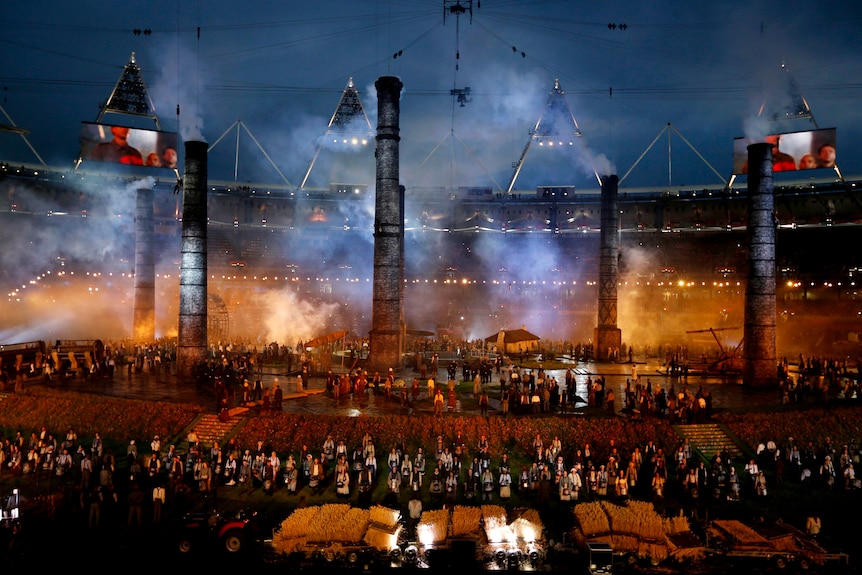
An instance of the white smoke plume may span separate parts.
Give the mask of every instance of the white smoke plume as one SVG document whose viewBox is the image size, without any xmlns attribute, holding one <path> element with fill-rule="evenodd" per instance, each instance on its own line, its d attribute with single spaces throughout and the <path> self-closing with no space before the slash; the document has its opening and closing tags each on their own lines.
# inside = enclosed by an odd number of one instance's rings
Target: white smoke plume
<svg viewBox="0 0 862 575">
<path fill-rule="evenodd" d="M 266 333 L 264 337 L 266 341 L 273 341 L 292 346 L 300 341 L 304 342 L 314 337 L 322 336 L 330 323 L 331 316 L 337 312 L 338 304 L 321 304 L 303 299 L 293 292 L 286 290 L 274 290 L 264 293 L 261 297 L 264 303 L 271 313 L 265 321 Z"/>
</svg>

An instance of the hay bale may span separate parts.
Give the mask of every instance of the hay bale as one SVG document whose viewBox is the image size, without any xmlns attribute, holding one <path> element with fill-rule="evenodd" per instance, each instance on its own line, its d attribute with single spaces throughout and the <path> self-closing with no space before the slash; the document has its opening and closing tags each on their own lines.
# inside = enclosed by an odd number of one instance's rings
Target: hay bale
<svg viewBox="0 0 862 575">
<path fill-rule="evenodd" d="M 338 540 L 347 541 L 361 541 L 370 523 L 370 511 L 358 508 L 352 508 L 347 504 L 328 504 L 318 507 L 317 513 L 311 518 L 306 536 L 309 542 L 322 542 Z"/>
<path fill-rule="evenodd" d="M 381 528 L 372 523 L 366 532 L 363 539 L 367 544 L 381 551 L 387 552 L 397 547 L 399 534 L 402 528 L 400 525 L 393 528 Z"/>
<path fill-rule="evenodd" d="M 457 537 L 462 535 L 475 533 L 480 530 L 482 515 L 481 509 L 476 507 L 462 506 L 455 506 L 452 515 L 452 536 Z"/>
<path fill-rule="evenodd" d="M 527 509 L 520 516 L 514 519 L 510 526 L 514 534 L 518 539 L 531 542 L 541 538 L 544 530 L 543 523 L 539 514 L 535 509 Z"/>
<path fill-rule="evenodd" d="M 608 517 L 604 510 L 599 502 L 589 502 L 576 505 L 573 509 L 578 524 L 581 530 L 586 537 L 590 537 L 598 534 L 609 533 L 611 529 Z"/>
<path fill-rule="evenodd" d="M 378 504 L 370 508 L 370 521 L 374 524 L 384 525 L 390 528 L 394 527 L 398 524 L 400 517 L 400 511 L 396 509 L 391 509 Z"/>
<path fill-rule="evenodd" d="M 762 545 L 768 543 L 768 540 L 750 527 L 736 520 L 714 520 L 713 525 L 722 531 L 738 543 L 744 545 Z"/>
<path fill-rule="evenodd" d="M 445 509 L 424 511 L 417 527 L 417 532 L 420 540 L 433 543 L 444 543 L 447 537 L 449 526 L 449 512 Z"/>
</svg>

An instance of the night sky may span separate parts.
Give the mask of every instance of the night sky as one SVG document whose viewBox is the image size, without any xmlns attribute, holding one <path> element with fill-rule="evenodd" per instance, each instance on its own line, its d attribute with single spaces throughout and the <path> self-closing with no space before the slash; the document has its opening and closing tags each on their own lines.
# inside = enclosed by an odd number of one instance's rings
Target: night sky
<svg viewBox="0 0 862 575">
<path fill-rule="evenodd" d="M 182 141 L 201 138 L 211 144 L 210 179 L 301 184 L 318 149 L 323 148 L 306 185 L 323 186 L 332 181 L 374 181 L 371 145 L 350 161 L 330 159 L 325 144 L 328 123 L 350 78 L 354 80 L 372 129 L 376 130 L 376 78 L 397 75 L 404 84 L 401 100 L 401 178 L 408 187 L 472 185 L 504 190 L 557 81 L 582 135 L 568 155 L 530 149 L 515 188 L 570 184 L 597 189 L 595 172 L 626 175 L 621 187 L 718 184 L 731 175 L 733 139 L 746 136 L 757 142 L 767 133 L 837 128 L 838 163 L 847 178 L 862 172 L 860 149 L 862 119 L 855 105 L 862 95 L 860 51 L 855 33 L 862 19 L 862 7 L 852 2 L 717 1 L 693 4 L 681 1 L 584 3 L 571 1 L 329 1 L 309 3 L 171 2 L 156 1 L 140 6 L 99 1 L 82 5 L 38 0 L 17 5 L 0 23 L 0 81 L 5 122 L 30 130 L 27 139 L 46 164 L 69 168 L 78 156 L 81 121 L 94 122 L 133 52 L 164 130 L 178 132 Z M 40 163 L 20 135 L 0 133 L 0 159 L 14 163 Z M 108 114 L 102 121 L 154 129 L 150 118 Z M 784 118 L 802 96 L 813 116 L 775 122 L 766 118 Z M 456 96 L 469 87 L 463 107 Z M 832 171 L 818 171 L 816 176 L 833 177 Z"/>
</svg>

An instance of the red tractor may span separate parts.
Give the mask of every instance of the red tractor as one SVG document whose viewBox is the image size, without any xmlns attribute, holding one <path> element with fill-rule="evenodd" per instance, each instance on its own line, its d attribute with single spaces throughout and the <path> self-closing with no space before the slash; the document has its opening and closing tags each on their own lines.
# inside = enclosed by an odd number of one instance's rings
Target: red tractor
<svg viewBox="0 0 862 575">
<path fill-rule="evenodd" d="M 259 525 L 256 512 L 241 511 L 231 517 L 226 517 L 214 510 L 207 513 L 189 513 L 183 516 L 182 522 L 179 528 L 176 541 L 176 548 L 179 553 L 185 555 L 206 550 L 219 550 L 232 555 L 246 552 L 257 542 L 259 533 Z"/>
</svg>

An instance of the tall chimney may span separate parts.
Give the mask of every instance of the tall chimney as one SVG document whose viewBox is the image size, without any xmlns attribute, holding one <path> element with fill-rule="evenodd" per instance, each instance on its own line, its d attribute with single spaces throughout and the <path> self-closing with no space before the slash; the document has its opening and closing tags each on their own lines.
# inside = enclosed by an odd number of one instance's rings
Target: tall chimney
<svg viewBox="0 0 862 575">
<path fill-rule="evenodd" d="M 179 380 L 190 381 L 194 379 L 196 367 L 205 360 L 207 348 L 207 275 L 207 205 L 206 201 L 207 175 L 207 143 L 198 141 L 185 142 L 185 169 L 183 183 L 183 201 L 179 313 L 177 357 L 177 372 Z"/>
<path fill-rule="evenodd" d="M 744 307 L 743 384 L 755 388 L 775 387 L 778 381 L 776 355 L 776 301 L 775 268 L 775 239 L 772 144 L 758 143 L 748 146 L 748 196 L 747 217 L 748 268 Z"/>
<path fill-rule="evenodd" d="M 600 246 L 598 306 L 598 324 L 594 331 L 595 353 L 595 361 L 613 361 L 621 346 L 621 331 L 617 326 L 617 289 L 619 273 L 619 220 L 618 197 L 618 175 L 602 176 L 600 230 Z"/>
<path fill-rule="evenodd" d="M 134 340 L 138 342 L 151 341 L 155 339 L 155 262 L 153 240 L 154 242 L 154 193 L 152 188 L 141 188 L 136 191 L 135 227 L 135 241 L 133 335 Z"/>
<path fill-rule="evenodd" d="M 369 369 L 385 373 L 388 368 L 399 369 L 403 350 L 404 330 L 403 308 L 404 246 L 403 191 L 399 182 L 399 134 L 400 94 L 403 84 L 397 77 L 382 76 L 375 83 L 378 93 L 378 124 L 376 140 L 376 199 L 375 206 L 372 314 L 372 327 L 369 336 Z"/>
</svg>

